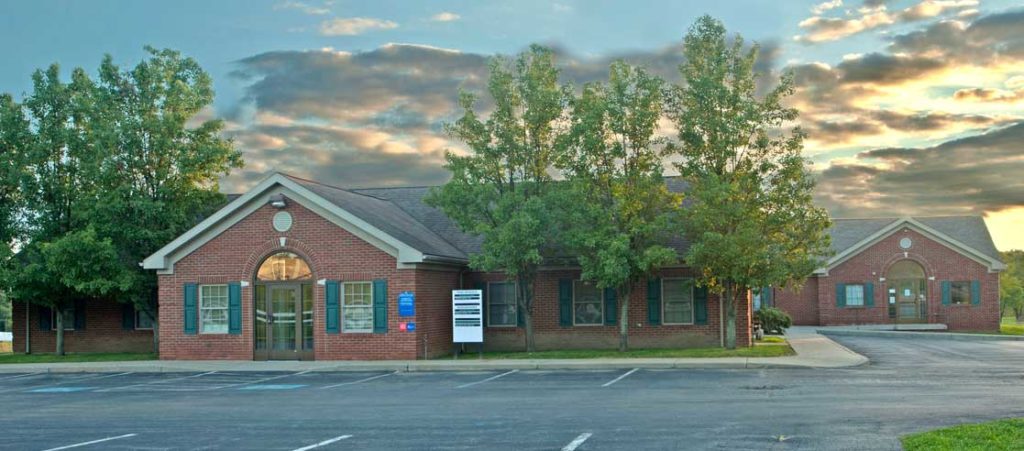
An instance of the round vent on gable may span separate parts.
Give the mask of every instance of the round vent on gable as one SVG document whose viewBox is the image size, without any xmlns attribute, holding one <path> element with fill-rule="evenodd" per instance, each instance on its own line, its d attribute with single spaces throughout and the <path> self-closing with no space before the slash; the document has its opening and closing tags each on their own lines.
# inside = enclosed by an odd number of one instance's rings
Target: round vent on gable
<svg viewBox="0 0 1024 451">
<path fill-rule="evenodd" d="M 279 232 L 284 232 L 289 231 L 293 223 L 293 219 L 290 213 L 281 211 L 277 213 L 273 216 L 272 223 L 275 230 Z"/>
<path fill-rule="evenodd" d="M 912 242 L 911 238 L 907 237 L 903 237 L 899 242 L 899 246 L 903 249 L 910 249 L 913 243 Z"/>
</svg>

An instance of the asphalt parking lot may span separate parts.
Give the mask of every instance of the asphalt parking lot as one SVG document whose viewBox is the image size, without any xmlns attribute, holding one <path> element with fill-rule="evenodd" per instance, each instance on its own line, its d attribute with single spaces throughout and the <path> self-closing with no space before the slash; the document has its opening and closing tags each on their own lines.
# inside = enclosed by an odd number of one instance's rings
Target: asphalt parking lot
<svg viewBox="0 0 1024 451">
<path fill-rule="evenodd" d="M 518 450 L 713 449 L 897 449 L 899 435 L 959 423 L 1024 415 L 1024 343 L 854 337 L 835 337 L 837 341 L 873 359 L 869 366 L 832 370 L 792 369 L 729 370 L 523 371 L 401 373 L 379 372 L 351 373 L 217 373 L 0 374 L 0 447 L 7 449 L 266 449 L 281 450 L 338 449 L 514 449 Z"/>
</svg>

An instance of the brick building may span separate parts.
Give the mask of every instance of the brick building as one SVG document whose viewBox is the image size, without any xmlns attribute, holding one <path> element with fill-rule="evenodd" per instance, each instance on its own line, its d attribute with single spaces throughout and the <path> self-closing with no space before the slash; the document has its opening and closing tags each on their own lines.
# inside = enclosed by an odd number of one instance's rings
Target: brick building
<svg viewBox="0 0 1024 451">
<path fill-rule="evenodd" d="M 282 174 L 273 174 L 146 259 L 142 266 L 158 272 L 160 351 L 161 359 L 420 359 L 444 355 L 452 350 L 451 290 L 480 288 L 484 293 L 485 349 L 518 350 L 524 347 L 522 318 L 513 300 L 514 285 L 501 274 L 473 272 L 467 268 L 468 256 L 480 250 L 480 240 L 462 233 L 444 214 L 422 202 L 429 188 L 343 189 Z M 798 292 L 762 289 L 758 299 L 791 312 L 798 324 L 840 324 L 910 321 L 908 303 L 913 298 L 919 321 L 943 322 L 960 329 L 997 329 L 998 258 L 981 218 L 921 218 L 894 220 L 838 220 L 832 232 L 836 255 Z M 718 346 L 723 342 L 724 315 L 717 297 L 694 285 L 691 269 L 676 266 L 633 288 L 629 302 L 630 344 L 636 348 Z M 553 265 L 542 268 L 535 286 L 534 329 L 538 349 L 614 348 L 619 340 L 614 291 L 601 291 L 579 280 L 579 268 Z M 117 303 L 83 303 L 67 314 L 66 349 L 70 352 L 145 351 L 151 348 L 153 321 Z M 51 352 L 55 335 L 52 313 L 42 308 L 15 303 L 14 349 Z M 737 301 L 738 345 L 751 346 L 751 301 Z M 399 293 L 414 297 L 413 311 L 399 312 Z M 680 179 L 668 179 L 670 190 L 684 189 Z M 682 254 L 688 243 L 674 239 L 672 246 Z M 892 289 L 897 299 L 887 306 L 885 292 Z M 905 287 L 911 290 L 906 298 L 898 296 Z"/>
<path fill-rule="evenodd" d="M 951 330 L 998 331 L 1000 319 L 999 302 L 999 271 L 1005 268 L 982 218 L 970 216 L 834 219 L 831 231 L 833 256 L 798 289 L 771 289 L 759 296 L 761 303 L 772 304 L 792 315 L 795 325 L 839 325 L 921 323 L 945 324 Z"/>
</svg>

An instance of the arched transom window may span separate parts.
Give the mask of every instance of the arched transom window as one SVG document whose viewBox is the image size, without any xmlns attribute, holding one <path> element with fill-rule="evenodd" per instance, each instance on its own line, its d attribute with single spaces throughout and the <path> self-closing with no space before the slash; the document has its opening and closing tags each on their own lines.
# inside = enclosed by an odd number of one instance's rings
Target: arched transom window
<svg viewBox="0 0 1024 451">
<path fill-rule="evenodd" d="M 281 252 L 268 257 L 262 264 L 259 269 L 257 275 L 257 280 L 264 281 L 286 281 L 308 279 L 312 279 L 312 274 L 310 268 L 304 260 L 296 254 L 289 252 Z"/>
<path fill-rule="evenodd" d="M 892 265 L 889 270 L 887 276 L 890 279 L 921 279 L 925 277 L 925 273 L 923 267 L 915 261 L 909 260 L 901 260 Z"/>
</svg>

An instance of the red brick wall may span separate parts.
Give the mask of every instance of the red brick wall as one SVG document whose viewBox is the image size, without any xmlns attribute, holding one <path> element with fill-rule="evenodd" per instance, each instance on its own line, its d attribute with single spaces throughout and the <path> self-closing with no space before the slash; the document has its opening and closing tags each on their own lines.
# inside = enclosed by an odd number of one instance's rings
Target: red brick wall
<svg viewBox="0 0 1024 451">
<path fill-rule="evenodd" d="M 152 330 L 124 330 L 122 326 L 122 304 L 114 302 L 92 301 L 86 305 L 85 330 L 66 330 L 64 334 L 65 342 L 65 352 L 72 353 L 105 352 L 152 352 L 153 348 Z M 53 353 L 56 348 L 56 330 L 40 330 L 39 321 L 40 307 L 34 305 L 29 308 L 30 315 L 28 324 L 29 328 L 30 348 L 32 353 Z M 13 352 L 25 353 L 25 304 L 21 302 L 12 302 Z"/>
<path fill-rule="evenodd" d="M 576 348 L 580 349 L 617 348 L 619 339 L 619 326 L 577 326 L 563 327 L 559 325 L 558 290 L 558 279 L 579 279 L 579 270 L 548 270 L 540 273 L 535 284 L 534 325 L 535 340 L 538 350 Z M 647 311 L 647 284 L 643 283 L 632 290 L 629 306 L 629 344 L 633 348 L 703 347 L 720 345 L 719 304 L 717 295 L 709 295 L 708 305 L 708 325 L 649 325 Z M 485 332 L 485 348 L 493 350 L 521 350 L 525 348 L 524 329 L 517 327 L 486 327 Z M 737 302 L 737 333 L 739 346 L 751 346 L 750 321 L 751 309 L 749 297 Z M 475 288 L 479 282 L 506 280 L 501 273 L 469 273 L 465 279 L 465 288 Z M 684 277 L 693 275 L 689 269 L 667 269 L 662 272 L 663 277 Z"/>
<path fill-rule="evenodd" d="M 819 282 L 817 277 L 810 277 L 805 281 L 803 286 L 799 289 L 787 288 L 774 288 L 773 292 L 775 307 L 779 308 L 787 313 L 791 316 L 794 325 L 819 325 L 818 298 L 818 284 Z"/>
<path fill-rule="evenodd" d="M 417 350 L 417 355 L 421 358 L 431 358 L 449 354 L 452 349 L 452 314 L 451 291 L 460 287 L 460 280 L 461 270 L 452 268 L 435 270 L 421 269 L 416 270 L 416 289 L 415 294 Z"/>
<path fill-rule="evenodd" d="M 399 318 L 397 308 L 397 294 L 402 291 L 416 291 L 417 314 L 435 316 L 442 300 L 447 307 L 447 295 L 442 298 L 438 292 L 453 289 L 457 273 L 398 268 L 394 257 L 337 226 L 293 201 L 288 201 L 285 210 L 293 215 L 293 227 L 285 233 L 276 232 L 271 226 L 271 217 L 280 210 L 268 205 L 262 207 L 176 263 L 173 274 L 160 275 L 161 359 L 253 359 L 253 286 L 242 287 L 242 333 L 237 335 L 221 334 L 184 335 L 182 323 L 184 283 L 226 283 L 230 281 L 254 281 L 256 269 L 265 257 L 280 251 L 290 251 L 304 257 L 312 270 L 314 280 L 369 281 L 382 278 L 388 280 L 388 334 L 350 333 L 326 334 L 324 322 L 324 288 L 315 285 L 314 332 L 314 353 L 317 360 L 344 359 L 414 359 L 423 355 L 421 335 L 435 341 L 445 334 L 444 328 L 434 328 L 415 317 Z M 417 332 L 399 331 L 399 321 L 417 322 Z M 287 237 L 285 247 L 280 246 L 279 237 Z M 437 352 L 428 344 L 429 353 Z M 450 342 L 450 324 L 447 337 Z"/>
<path fill-rule="evenodd" d="M 985 266 L 913 230 L 901 229 L 832 269 L 828 275 L 818 279 L 818 305 L 821 325 L 876 324 L 895 322 L 888 316 L 887 295 L 888 285 L 879 279 L 884 277 L 889 267 L 896 262 L 905 259 L 914 260 L 923 266 L 927 280 L 927 321 L 931 323 L 944 323 L 954 330 L 980 330 L 994 331 L 999 329 L 998 284 L 998 273 L 990 273 Z M 941 284 L 943 280 L 956 281 L 979 280 L 981 285 L 981 305 L 941 305 Z M 835 303 L 835 283 L 861 283 L 874 282 L 874 307 L 837 307 Z M 905 252 L 897 245 L 902 237 L 910 237 L 913 242 L 912 248 Z"/>
</svg>

